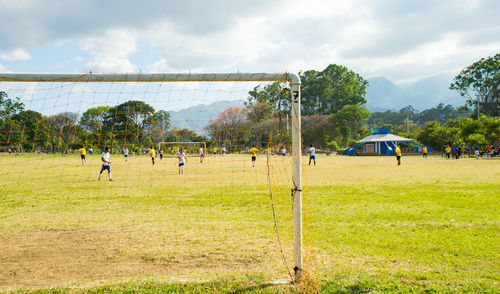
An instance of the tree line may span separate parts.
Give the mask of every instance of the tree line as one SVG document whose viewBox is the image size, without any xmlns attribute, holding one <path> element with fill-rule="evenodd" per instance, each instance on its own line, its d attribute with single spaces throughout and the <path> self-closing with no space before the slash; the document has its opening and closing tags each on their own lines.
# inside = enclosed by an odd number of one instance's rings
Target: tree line
<svg viewBox="0 0 500 294">
<path fill-rule="evenodd" d="M 20 98 L 9 98 L 6 92 L 0 92 L 0 144 L 4 146 L 16 146 L 28 150 L 49 150 L 54 152 L 83 145 L 88 146 L 129 146 L 133 149 L 151 146 L 161 141 L 205 141 L 211 146 L 225 146 L 236 151 L 250 145 L 262 146 L 272 142 L 276 148 L 291 145 L 290 130 L 291 99 L 290 91 L 284 83 L 276 82 L 265 85 L 259 85 L 249 91 L 243 108 L 231 107 L 220 113 L 217 118 L 208 122 L 202 135 L 188 129 L 178 130 L 171 129 L 169 112 L 162 110 L 157 111 L 145 102 L 132 100 L 113 106 L 102 106 L 90 108 L 82 114 L 66 112 L 48 116 L 26 109 Z M 406 137 L 436 148 L 444 144 L 483 144 L 490 143 L 499 137 L 499 117 L 500 113 L 499 94 L 499 54 L 492 57 L 484 58 L 463 70 L 455 79 L 450 89 L 459 91 L 465 98 L 465 105 L 457 108 L 442 104 L 419 112 L 410 105 L 399 110 L 370 113 L 364 105 L 368 81 L 358 74 L 342 65 L 331 64 L 321 71 L 311 70 L 300 72 L 302 97 L 301 120 L 303 143 L 333 151 L 347 147 L 369 134 L 369 128 L 390 127 L 393 133 Z"/>
</svg>

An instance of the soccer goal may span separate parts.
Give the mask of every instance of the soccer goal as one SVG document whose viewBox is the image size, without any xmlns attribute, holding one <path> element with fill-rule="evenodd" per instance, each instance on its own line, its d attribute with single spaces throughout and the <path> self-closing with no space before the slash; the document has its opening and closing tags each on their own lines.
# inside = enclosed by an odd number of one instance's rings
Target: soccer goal
<svg viewBox="0 0 500 294">
<path fill-rule="evenodd" d="M 3 178 L 0 188 L 8 189 L 13 204 L 24 192 L 31 193 L 29 206 L 19 208 L 19 214 L 5 217 L 4 228 L 11 233 L 47 232 L 47 239 L 53 231 L 76 232 L 64 240 L 96 240 L 109 243 L 102 253 L 115 263 L 145 265 L 130 276 L 153 269 L 161 275 L 169 266 L 188 276 L 201 269 L 242 272 L 250 270 L 262 272 L 284 263 L 293 280 L 299 280 L 303 267 L 301 156 L 301 99 L 300 78 L 295 73 L 226 73 L 214 74 L 176 73 L 128 73 L 38 74 L 0 73 L 0 106 L 3 110 L 0 119 L 0 146 L 18 146 L 30 156 L 12 156 L 0 153 L 0 172 Z M 161 161 L 149 160 L 144 156 L 127 157 L 128 153 L 148 155 L 153 145 L 170 152 L 172 148 L 192 146 L 198 150 L 201 146 L 206 154 L 215 147 L 226 146 L 232 156 L 213 156 L 202 162 L 170 157 Z M 274 152 L 291 143 L 291 157 L 276 156 Z M 90 254 L 91 250 L 78 249 L 81 243 L 57 245 L 75 249 L 76 254 Z M 83 265 L 68 260 L 60 263 L 80 269 Z M 89 268 L 112 268 L 93 263 Z M 291 223 L 284 223 L 283 219 L 293 219 Z M 272 213 L 262 207 L 272 207 Z M 24 190 L 16 192 L 20 185 Z M 79 160 L 86 156 L 88 161 Z"/>
</svg>

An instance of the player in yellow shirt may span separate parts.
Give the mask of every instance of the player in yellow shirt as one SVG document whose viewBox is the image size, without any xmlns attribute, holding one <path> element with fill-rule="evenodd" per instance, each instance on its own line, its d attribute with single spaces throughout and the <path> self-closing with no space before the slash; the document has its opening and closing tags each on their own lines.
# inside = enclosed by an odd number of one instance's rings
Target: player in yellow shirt
<svg viewBox="0 0 500 294">
<path fill-rule="evenodd" d="M 154 167 L 155 161 L 155 157 L 156 153 L 154 149 L 155 148 L 151 148 L 150 151 L 150 155 L 152 160 L 152 164 Z"/>
<path fill-rule="evenodd" d="M 252 166 L 255 167 L 256 159 L 256 153 L 260 151 L 256 148 L 255 149 L 255 145 L 252 145 L 252 148 L 249 150 L 251 154 L 252 158 Z"/>
<path fill-rule="evenodd" d="M 397 159 L 398 167 L 401 163 L 401 150 L 396 144 L 395 153 Z"/>
<path fill-rule="evenodd" d="M 213 150 L 213 154 L 217 154 L 217 148 L 215 147 L 213 147 L 212 152 Z"/>
<path fill-rule="evenodd" d="M 450 159 L 451 149 L 451 148 L 448 144 L 447 147 L 445 149 L 447 159 Z"/>
<path fill-rule="evenodd" d="M 423 151 L 423 157 L 426 158 L 427 158 L 427 155 L 428 151 L 426 146 L 423 146 L 422 153 Z"/>
<path fill-rule="evenodd" d="M 80 153 L 82 165 L 87 164 L 86 159 L 86 150 L 82 145 L 82 149 L 81 147 L 78 151 Z"/>
</svg>

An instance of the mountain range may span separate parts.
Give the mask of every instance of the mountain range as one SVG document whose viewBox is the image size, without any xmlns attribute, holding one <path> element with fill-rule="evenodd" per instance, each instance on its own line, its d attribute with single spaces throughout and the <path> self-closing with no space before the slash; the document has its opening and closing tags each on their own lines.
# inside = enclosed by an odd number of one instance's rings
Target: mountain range
<svg viewBox="0 0 500 294">
<path fill-rule="evenodd" d="M 455 91 L 448 89 L 454 77 L 444 74 L 433 76 L 410 83 L 401 84 L 397 85 L 384 77 L 369 78 L 366 97 L 367 103 L 364 105 L 372 112 L 377 112 L 389 110 L 396 111 L 408 105 L 412 105 L 416 109 L 421 111 L 429 108 L 436 107 L 439 103 L 450 104 L 454 106 L 464 105 L 465 100 Z M 231 101 L 220 101 L 209 104 L 201 104 L 177 111 L 170 111 L 172 128 L 181 129 L 187 128 L 196 132 L 202 135 L 206 133 L 204 129 L 210 120 L 216 119 L 220 113 L 230 107 L 244 108 L 244 101 L 240 100 L 235 100 Z"/>
<path fill-rule="evenodd" d="M 436 107 L 439 103 L 450 104 L 456 106 L 464 105 L 465 99 L 456 91 L 450 90 L 449 87 L 452 82 L 453 77 L 446 74 L 441 74 L 422 79 L 415 82 L 397 85 L 384 77 L 377 77 L 368 79 L 369 84 L 367 88 L 367 93 L 366 98 L 367 102 L 365 106 L 372 112 L 390 110 L 398 110 L 408 105 L 412 105 L 416 109 L 421 111 L 429 108 Z"/>
</svg>

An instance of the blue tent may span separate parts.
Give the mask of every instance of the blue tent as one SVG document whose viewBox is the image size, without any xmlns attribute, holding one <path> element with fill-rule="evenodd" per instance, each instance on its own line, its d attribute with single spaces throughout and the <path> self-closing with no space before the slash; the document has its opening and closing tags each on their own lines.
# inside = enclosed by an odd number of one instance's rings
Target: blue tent
<svg viewBox="0 0 500 294">
<path fill-rule="evenodd" d="M 422 152 L 423 145 L 414 142 L 410 139 L 391 134 L 389 128 L 381 128 L 379 129 L 370 129 L 370 136 L 369 136 L 359 141 L 354 145 L 342 151 L 342 155 L 394 155 L 396 143 L 408 146 L 412 153 L 417 153 Z M 432 148 L 428 147 L 428 152 L 432 152 Z"/>
</svg>

